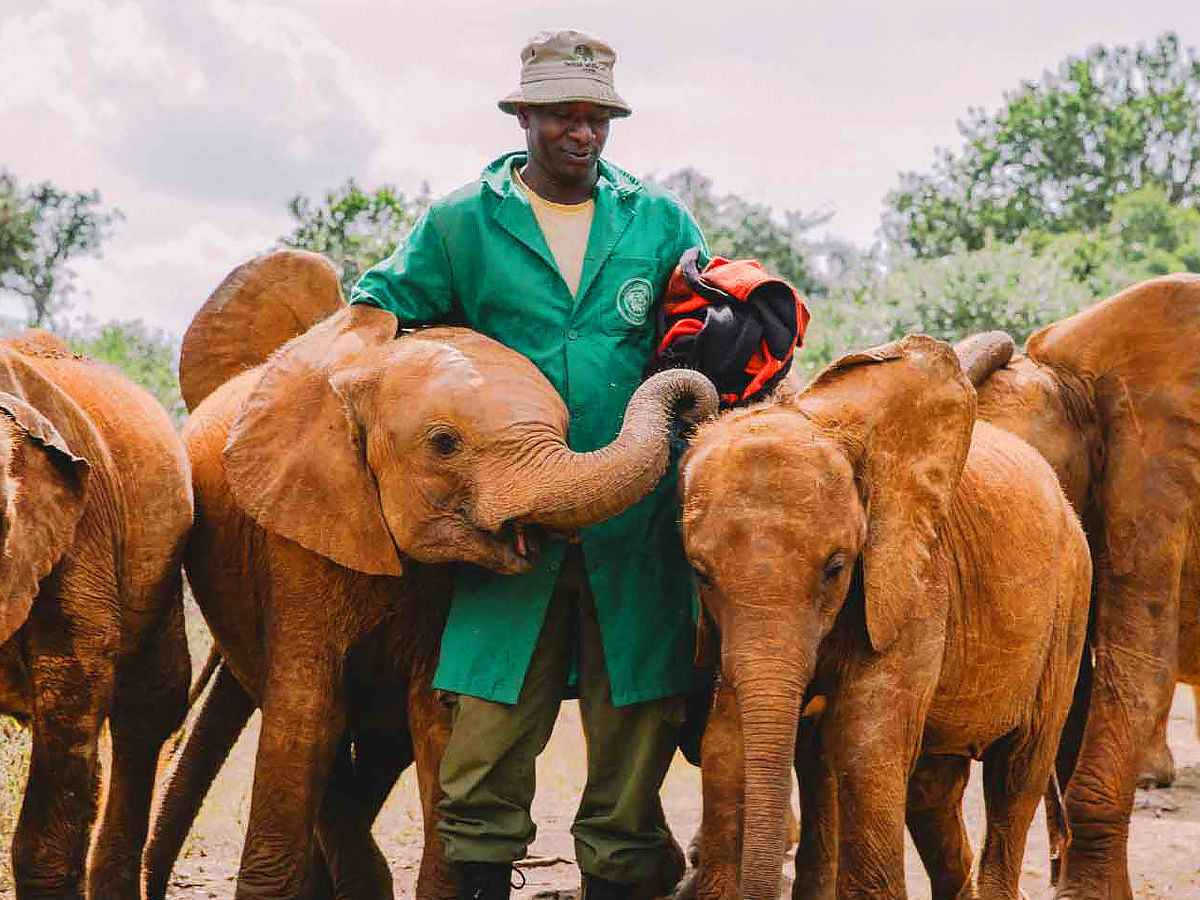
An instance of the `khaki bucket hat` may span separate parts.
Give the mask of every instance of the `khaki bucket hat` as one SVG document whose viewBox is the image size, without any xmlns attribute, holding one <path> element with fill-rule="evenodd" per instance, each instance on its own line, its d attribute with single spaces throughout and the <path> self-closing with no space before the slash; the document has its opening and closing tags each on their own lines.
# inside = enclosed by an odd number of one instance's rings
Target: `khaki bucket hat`
<svg viewBox="0 0 1200 900">
<path fill-rule="evenodd" d="M 541 31 L 530 39 L 521 51 L 520 88 L 499 101 L 499 109 L 515 115 L 517 104 L 541 105 L 569 102 L 590 102 L 610 108 L 615 117 L 629 116 L 632 108 L 614 91 L 612 72 L 617 55 L 609 44 L 588 34 L 573 30 Z"/>
</svg>

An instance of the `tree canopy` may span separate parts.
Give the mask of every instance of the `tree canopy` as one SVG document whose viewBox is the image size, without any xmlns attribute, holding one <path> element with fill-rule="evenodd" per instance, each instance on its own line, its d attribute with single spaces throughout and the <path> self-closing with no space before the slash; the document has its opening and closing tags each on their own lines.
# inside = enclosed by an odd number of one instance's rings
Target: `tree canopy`
<svg viewBox="0 0 1200 900">
<path fill-rule="evenodd" d="M 65 340 L 76 353 L 109 363 L 120 369 L 132 380 L 148 390 L 163 406 L 176 423 L 181 424 L 186 415 L 186 408 L 181 396 L 177 374 L 180 345 L 179 339 L 166 331 L 149 327 L 141 320 L 112 320 L 101 323 L 88 317 L 61 330 Z"/>
<path fill-rule="evenodd" d="M 788 281 L 804 294 L 819 292 L 824 286 L 814 264 L 817 246 L 810 236 L 811 231 L 829 221 L 834 213 L 824 210 L 807 214 L 791 209 L 777 216 L 770 206 L 751 202 L 734 193 L 716 194 L 711 179 L 693 168 L 683 168 L 662 179 L 661 184 L 678 195 L 691 212 L 705 235 L 712 253 L 729 258 L 757 257 L 767 270 Z"/>
<path fill-rule="evenodd" d="M 960 249 L 982 249 L 989 235 L 1008 242 L 1031 230 L 1059 233 L 1097 229 L 1110 222 L 1118 197 L 1146 186 L 1160 186 L 1171 206 L 1194 204 L 1200 191 L 1200 63 L 1194 48 L 1183 48 L 1178 36 L 1168 32 L 1147 45 L 1091 48 L 1084 56 L 1072 56 L 1039 81 L 1024 82 L 995 113 L 973 108 L 959 125 L 965 143 L 960 154 L 940 150 L 930 173 L 907 172 L 885 201 L 884 232 L 889 242 L 919 258 L 937 257 Z"/>
<path fill-rule="evenodd" d="M 299 193 L 288 203 L 288 210 L 295 223 L 293 231 L 281 238 L 282 245 L 324 254 L 339 268 L 343 290 L 347 294 L 364 271 L 376 262 L 390 255 L 411 229 L 430 201 L 427 187 L 416 198 L 410 198 L 391 185 L 384 185 L 373 191 L 364 191 L 353 177 L 342 185 L 325 193 L 323 200 L 318 201 Z"/>
<path fill-rule="evenodd" d="M 121 213 L 104 209 L 99 191 L 65 191 L 46 181 L 23 189 L 13 175 L 0 171 L 0 289 L 17 293 L 26 304 L 28 323 L 39 326 L 49 325 L 55 313 L 65 308 L 73 288 L 74 274 L 69 266 L 70 260 L 78 255 L 96 252 Z"/>
</svg>

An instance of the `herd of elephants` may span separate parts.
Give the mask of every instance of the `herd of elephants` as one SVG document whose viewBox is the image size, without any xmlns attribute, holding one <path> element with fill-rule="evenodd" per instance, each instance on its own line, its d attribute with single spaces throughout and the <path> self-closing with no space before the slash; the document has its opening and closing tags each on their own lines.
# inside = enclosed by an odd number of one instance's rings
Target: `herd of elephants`
<svg viewBox="0 0 1200 900">
<path fill-rule="evenodd" d="M 649 492 L 665 470 L 680 417 L 694 429 L 680 468 L 681 529 L 701 600 L 696 653 L 719 670 L 702 744 L 703 809 L 694 862 L 679 896 L 776 900 L 786 851 L 793 771 L 802 799 L 793 898 L 903 898 L 906 827 L 929 874 L 934 900 L 1017 900 L 1026 837 L 1038 804 L 1046 803 L 1057 900 L 1131 900 L 1126 840 L 1137 781 L 1171 779 L 1164 730 L 1176 682 L 1200 683 L 1200 275 L 1168 275 L 1139 284 L 1032 335 L 1022 355 L 1004 333 L 980 334 L 953 346 L 920 334 L 842 357 L 805 385 L 786 383 L 766 402 L 720 414 L 711 384 L 691 370 L 661 372 L 638 389 L 615 441 L 592 454 L 571 452 L 563 401 L 526 358 L 466 328 L 437 327 L 397 333 L 390 313 L 344 303 L 333 267 L 318 255 L 289 251 L 262 256 L 231 271 L 196 315 L 183 342 L 179 381 L 191 415 L 180 436 L 156 401 L 112 368 L 79 357 L 40 331 L 0 342 L 0 711 L 30 724 L 33 755 L 11 856 L 18 899 L 163 900 L 173 864 L 209 786 L 252 713 L 263 713 L 237 898 L 392 898 L 394 878 L 370 828 L 401 772 L 415 765 L 425 825 L 417 898 L 455 897 L 454 878 L 434 829 L 438 761 L 448 733 L 446 705 L 429 686 L 450 591 L 446 562 L 465 561 L 510 574 L 528 568 L 527 544 L 613 517 Z M 181 601 L 185 572 L 217 648 L 194 692 Z M 972 759 L 982 761 L 987 833 L 974 854 L 960 809 Z M 200 706 L 168 777 L 159 757 L 193 705 Z M 113 752 L 102 804 L 97 743 L 107 721 Z"/>
</svg>

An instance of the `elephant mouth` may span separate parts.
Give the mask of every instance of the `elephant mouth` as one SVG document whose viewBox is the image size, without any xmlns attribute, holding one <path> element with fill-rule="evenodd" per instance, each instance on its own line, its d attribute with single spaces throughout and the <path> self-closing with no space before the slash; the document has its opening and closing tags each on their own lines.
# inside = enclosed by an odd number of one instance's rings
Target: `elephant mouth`
<svg viewBox="0 0 1200 900">
<path fill-rule="evenodd" d="M 529 526 L 517 520 L 506 521 L 500 530 L 501 540 L 508 545 L 518 557 L 532 563 L 540 546 L 535 526 Z"/>
<path fill-rule="evenodd" d="M 535 564 L 547 534 L 541 527 L 513 519 L 505 521 L 498 529 L 493 531 L 477 528 L 478 535 L 493 549 L 497 562 L 494 568 L 506 574 L 515 574 L 527 571 Z"/>
</svg>

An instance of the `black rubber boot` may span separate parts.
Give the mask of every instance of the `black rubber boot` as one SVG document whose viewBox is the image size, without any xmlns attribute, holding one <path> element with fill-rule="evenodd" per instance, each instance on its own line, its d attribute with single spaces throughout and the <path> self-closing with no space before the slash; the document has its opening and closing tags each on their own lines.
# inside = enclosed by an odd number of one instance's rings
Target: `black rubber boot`
<svg viewBox="0 0 1200 900">
<path fill-rule="evenodd" d="M 460 886 L 457 896 L 458 900 L 509 900 L 512 888 L 513 866 L 509 863 L 464 862 L 455 864 Z"/>
<path fill-rule="evenodd" d="M 584 875 L 582 881 L 582 888 L 580 900 L 629 900 L 632 896 L 635 885 L 611 881 L 590 875 Z"/>
</svg>

